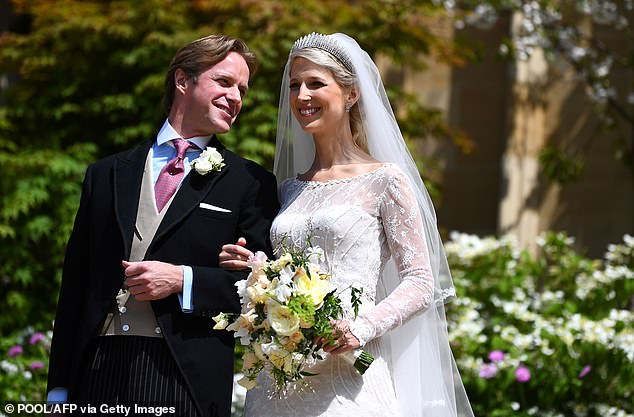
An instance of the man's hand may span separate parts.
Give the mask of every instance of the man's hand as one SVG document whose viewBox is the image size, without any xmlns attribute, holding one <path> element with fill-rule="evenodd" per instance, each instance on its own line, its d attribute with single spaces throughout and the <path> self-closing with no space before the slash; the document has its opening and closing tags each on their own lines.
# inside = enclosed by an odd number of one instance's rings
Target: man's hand
<svg viewBox="0 0 634 417">
<path fill-rule="evenodd" d="M 247 269 L 247 259 L 254 254 L 251 251 L 245 248 L 246 243 L 246 239 L 241 236 L 235 244 L 227 244 L 222 247 L 222 251 L 219 255 L 219 266 L 228 270 L 242 270 Z"/>
<path fill-rule="evenodd" d="M 137 301 L 145 301 L 163 299 L 173 293 L 178 293 L 182 292 L 183 284 L 183 272 L 181 266 L 155 261 L 150 261 L 132 262 L 122 261 L 126 277 L 125 284 L 128 288 L 131 295 L 134 295 Z"/>
</svg>

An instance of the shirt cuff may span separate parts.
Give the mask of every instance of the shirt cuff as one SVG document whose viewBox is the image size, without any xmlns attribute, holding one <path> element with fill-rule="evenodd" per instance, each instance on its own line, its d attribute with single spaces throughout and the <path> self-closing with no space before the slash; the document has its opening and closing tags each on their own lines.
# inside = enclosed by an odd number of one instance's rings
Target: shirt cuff
<svg viewBox="0 0 634 417">
<path fill-rule="evenodd" d="M 181 308 L 184 313 L 189 313 L 193 312 L 192 297 L 193 269 L 190 266 L 182 265 L 183 273 L 183 288 L 182 293 L 179 293 L 178 296 L 181 306 Z"/>
<path fill-rule="evenodd" d="M 59 387 L 57 387 L 48 392 L 47 397 L 47 402 L 50 403 L 66 403 L 68 399 L 68 390 L 65 388 Z"/>
</svg>

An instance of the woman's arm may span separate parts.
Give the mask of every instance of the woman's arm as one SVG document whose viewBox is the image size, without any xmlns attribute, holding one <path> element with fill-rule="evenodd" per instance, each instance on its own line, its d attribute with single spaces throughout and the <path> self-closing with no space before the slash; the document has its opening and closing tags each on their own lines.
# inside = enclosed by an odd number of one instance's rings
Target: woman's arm
<svg viewBox="0 0 634 417">
<path fill-rule="evenodd" d="M 351 324 L 351 332 L 364 344 L 388 331 L 400 326 L 415 315 L 428 309 L 433 302 L 434 282 L 424 232 L 424 227 L 418 204 L 408 179 L 398 168 L 389 180 L 381 199 L 380 214 L 391 255 L 396 265 L 400 284 L 384 299 L 370 310 L 363 313 Z"/>
</svg>

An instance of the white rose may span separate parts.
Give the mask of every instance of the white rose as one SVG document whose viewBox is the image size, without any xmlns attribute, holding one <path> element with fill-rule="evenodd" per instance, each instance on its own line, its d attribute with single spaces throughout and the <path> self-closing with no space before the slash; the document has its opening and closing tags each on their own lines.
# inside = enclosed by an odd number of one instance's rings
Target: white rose
<svg viewBox="0 0 634 417">
<path fill-rule="evenodd" d="M 209 160 L 214 164 L 220 164 L 223 162 L 223 158 L 221 154 L 217 151 L 215 147 L 207 147 L 205 151 L 203 151 L 203 154 L 205 154 L 205 158 Z"/>
<path fill-rule="evenodd" d="M 195 169 L 199 174 L 204 175 L 213 170 L 213 165 L 209 160 L 205 159 L 199 159 L 201 160 L 196 160 L 194 166 Z"/>
<path fill-rule="evenodd" d="M 201 152 L 200 156 L 191 162 L 190 164 L 200 175 L 204 175 L 210 172 L 215 170 L 219 171 L 223 167 L 225 166 L 222 155 L 213 147 L 208 147 L 202 152 Z"/>
<path fill-rule="evenodd" d="M 281 305 L 271 306 L 270 305 L 267 319 L 273 329 L 281 336 L 289 336 L 299 329 L 299 317 L 291 311 L 288 307 Z"/>
</svg>

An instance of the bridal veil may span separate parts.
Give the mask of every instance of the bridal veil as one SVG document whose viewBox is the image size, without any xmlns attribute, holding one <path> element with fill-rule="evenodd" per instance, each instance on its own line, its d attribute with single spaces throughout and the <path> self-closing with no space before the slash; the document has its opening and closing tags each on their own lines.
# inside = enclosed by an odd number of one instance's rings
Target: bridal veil
<svg viewBox="0 0 634 417">
<path fill-rule="evenodd" d="M 312 46 L 328 51 L 354 73 L 359 94 L 358 103 L 368 141 L 369 153 L 377 160 L 398 165 L 407 176 L 415 193 L 423 220 L 435 286 L 435 303 L 427 310 L 411 319 L 399 328 L 381 337 L 388 338 L 391 352 L 389 360 L 392 367 L 398 403 L 404 417 L 472 417 L 473 413 L 470 406 L 449 345 L 444 305 L 455 297 L 455 290 L 437 226 L 435 211 L 432 202 L 404 140 L 385 91 L 378 69 L 368 54 L 350 37 L 344 34 L 321 35 L 313 33 L 299 40 L 307 47 Z M 289 73 L 291 65 L 290 56 L 285 68 L 281 88 L 274 169 L 278 182 L 306 171 L 310 168 L 314 155 L 314 145 L 311 135 L 303 131 L 293 115 L 289 101 Z M 397 272 L 393 262 L 389 262 L 382 275 L 378 287 L 377 301 L 385 297 L 399 284 Z"/>
</svg>

